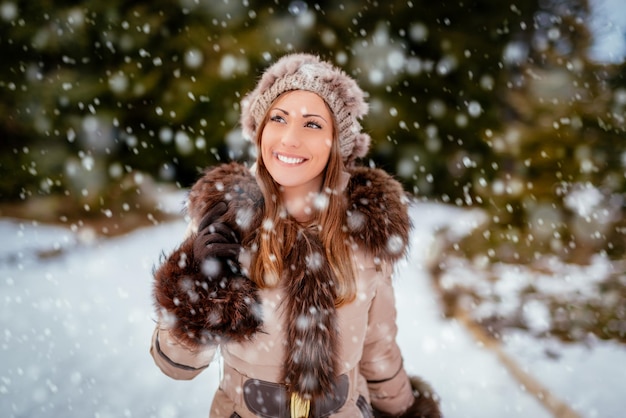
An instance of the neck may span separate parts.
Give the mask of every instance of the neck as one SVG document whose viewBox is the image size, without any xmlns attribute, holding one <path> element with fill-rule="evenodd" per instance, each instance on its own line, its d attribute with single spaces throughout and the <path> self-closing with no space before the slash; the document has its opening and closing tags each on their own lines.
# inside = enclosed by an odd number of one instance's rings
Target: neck
<svg viewBox="0 0 626 418">
<path fill-rule="evenodd" d="M 308 222 L 314 218 L 315 210 L 314 203 L 318 192 L 310 190 L 299 190 L 291 188 L 282 189 L 282 197 L 287 213 L 299 222 Z"/>
</svg>

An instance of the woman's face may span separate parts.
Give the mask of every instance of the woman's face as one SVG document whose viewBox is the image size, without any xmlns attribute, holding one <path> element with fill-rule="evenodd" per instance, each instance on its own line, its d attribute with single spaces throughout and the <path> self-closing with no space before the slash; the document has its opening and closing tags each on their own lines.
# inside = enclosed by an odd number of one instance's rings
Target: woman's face
<svg viewBox="0 0 626 418">
<path fill-rule="evenodd" d="M 333 117 L 322 98 L 315 93 L 299 90 L 283 93 L 270 107 L 268 120 L 262 131 L 260 140 L 261 156 L 265 166 L 272 177 L 286 192 L 295 191 L 303 194 L 320 191 L 323 180 L 324 171 L 329 160 L 333 136 Z"/>
</svg>

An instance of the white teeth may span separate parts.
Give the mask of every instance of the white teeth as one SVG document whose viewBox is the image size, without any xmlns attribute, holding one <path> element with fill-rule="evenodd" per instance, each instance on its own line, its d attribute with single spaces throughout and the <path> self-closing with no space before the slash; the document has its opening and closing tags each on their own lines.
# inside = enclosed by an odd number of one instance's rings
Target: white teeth
<svg viewBox="0 0 626 418">
<path fill-rule="evenodd" d="M 275 156 L 282 162 L 289 164 L 298 164 L 304 161 L 304 159 L 303 158 L 299 158 L 289 157 L 278 154 Z"/>
</svg>

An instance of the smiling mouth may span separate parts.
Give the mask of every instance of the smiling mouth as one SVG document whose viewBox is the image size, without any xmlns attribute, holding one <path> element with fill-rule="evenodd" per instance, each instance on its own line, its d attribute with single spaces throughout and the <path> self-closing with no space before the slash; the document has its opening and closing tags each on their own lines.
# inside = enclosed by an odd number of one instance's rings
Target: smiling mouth
<svg viewBox="0 0 626 418">
<path fill-rule="evenodd" d="M 286 164 L 296 165 L 301 163 L 305 161 L 306 160 L 305 158 L 291 157 L 290 157 L 276 153 L 275 156 L 278 160 Z"/>
</svg>

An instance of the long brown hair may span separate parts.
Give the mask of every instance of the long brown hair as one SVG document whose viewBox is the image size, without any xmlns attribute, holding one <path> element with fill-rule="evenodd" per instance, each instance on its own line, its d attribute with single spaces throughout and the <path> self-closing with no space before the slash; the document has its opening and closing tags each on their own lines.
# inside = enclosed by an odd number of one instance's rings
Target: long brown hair
<svg viewBox="0 0 626 418">
<path fill-rule="evenodd" d="M 327 200 L 327 204 L 315 212 L 315 217 L 311 224 L 319 228 L 319 235 L 325 250 L 325 255 L 334 274 L 337 298 L 335 304 L 340 306 L 353 300 L 356 296 L 356 281 L 350 242 L 345 226 L 347 203 L 343 190 L 339 190 L 345 168 L 340 152 L 337 125 L 334 115 L 326 103 L 330 114 L 333 115 L 333 137 L 329 160 L 325 169 L 321 193 Z M 265 205 L 264 220 L 257 238 L 257 243 L 251 266 L 251 279 L 261 288 L 275 287 L 279 282 L 285 267 L 283 261 L 290 250 L 296 245 L 298 229 L 304 227 L 287 215 L 279 185 L 274 181 L 263 162 L 262 154 L 260 151 L 257 156 L 256 176 L 264 196 Z M 257 132 L 256 144 L 260 144 L 262 132 L 269 119 L 269 110 Z"/>
</svg>

